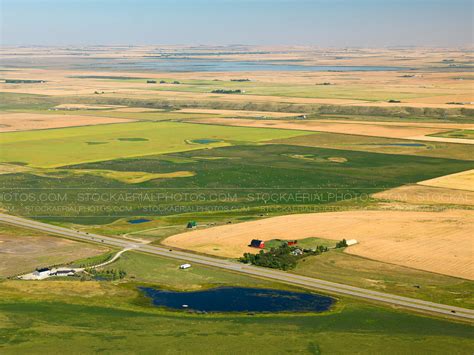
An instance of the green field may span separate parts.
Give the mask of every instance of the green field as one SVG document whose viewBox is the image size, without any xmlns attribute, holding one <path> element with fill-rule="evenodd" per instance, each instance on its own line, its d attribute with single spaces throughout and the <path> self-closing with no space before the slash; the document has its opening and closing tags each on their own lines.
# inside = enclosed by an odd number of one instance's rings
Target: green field
<svg viewBox="0 0 474 355">
<path fill-rule="evenodd" d="M 474 146 L 466 144 L 404 140 L 390 138 L 374 137 L 355 135 L 321 132 L 317 132 L 302 136 L 284 139 L 277 139 L 271 143 L 275 143 L 297 145 L 312 147 L 328 148 L 358 151 L 375 152 L 388 154 L 411 155 L 452 159 L 467 160 L 474 160 Z"/>
<path fill-rule="evenodd" d="M 9 112 L 20 112 L 36 114 L 45 114 L 58 116 L 65 115 L 76 115 L 85 116 L 104 117 L 130 119 L 144 121 L 157 121 L 191 119 L 215 117 L 222 117 L 218 114 L 186 113 L 175 111 L 163 110 L 157 111 L 150 107 L 150 111 L 140 112 L 123 112 L 110 109 L 89 109 L 67 110 L 27 110 L 23 109 L 19 110 L 9 110 Z"/>
<path fill-rule="evenodd" d="M 184 261 L 162 258 L 150 255 L 133 252 L 126 252 L 115 262 L 102 269 L 119 269 L 127 271 L 124 281 L 145 284 L 154 284 L 167 289 L 185 291 L 214 287 L 225 286 L 257 287 L 280 288 L 288 288 L 282 285 L 272 282 L 246 276 L 241 274 L 222 271 L 218 269 L 203 267 L 196 265 L 189 269 L 180 271 L 179 267 Z"/>
<path fill-rule="evenodd" d="M 300 131 L 215 126 L 170 122 L 140 122 L 136 123 L 117 124 L 22 132 L 3 133 L 0 145 L 0 161 L 28 164 L 35 167 L 57 167 L 66 165 L 128 157 L 177 152 L 181 151 L 203 149 L 203 144 L 193 144 L 191 140 L 206 139 L 216 139 L 220 142 L 204 144 L 209 147 L 225 146 L 237 142 L 250 143 L 279 138 L 284 138 L 306 134 Z"/>
<path fill-rule="evenodd" d="M 474 130 L 454 130 L 452 131 L 446 132 L 432 135 L 430 136 L 441 137 L 453 138 L 470 139 L 474 139 Z"/>
<path fill-rule="evenodd" d="M 474 166 L 473 162 L 457 160 L 364 152 L 284 145 L 269 144 L 231 146 L 136 158 L 120 159 L 62 167 L 61 173 L 42 176 L 26 173 L 0 175 L 0 186 L 6 190 L 28 192 L 36 196 L 42 192 L 62 193 L 67 197 L 60 201 L 45 201 L 34 198 L 26 204 L 21 198 L 5 201 L 2 205 L 7 209 L 25 215 L 40 216 L 49 221 L 70 217 L 67 221 L 82 224 L 101 224 L 113 222 L 121 217 L 150 216 L 158 217 L 188 213 L 188 217 L 208 211 L 215 211 L 249 217 L 260 215 L 261 211 L 246 209 L 261 208 L 272 214 L 285 214 L 305 211 L 292 209 L 296 207 L 305 207 L 307 212 L 317 211 L 318 206 L 349 200 L 354 200 L 352 206 L 365 206 L 366 201 L 358 198 L 378 191 L 469 169 Z M 132 191 L 128 183 L 98 175 L 77 173 L 81 168 L 89 172 L 95 169 L 120 172 L 135 171 L 159 174 L 180 171 L 191 171 L 194 176 L 152 180 L 135 184 Z M 106 194 L 105 198 L 93 199 L 87 193 Z M 123 199 L 126 193 L 136 193 L 129 199 Z M 141 144 L 144 142 L 126 142 L 130 144 Z M 340 162 L 331 161 L 335 158 L 344 160 Z M 304 200 L 300 194 L 308 194 Z M 63 173 L 70 168 L 72 173 Z"/>
</svg>

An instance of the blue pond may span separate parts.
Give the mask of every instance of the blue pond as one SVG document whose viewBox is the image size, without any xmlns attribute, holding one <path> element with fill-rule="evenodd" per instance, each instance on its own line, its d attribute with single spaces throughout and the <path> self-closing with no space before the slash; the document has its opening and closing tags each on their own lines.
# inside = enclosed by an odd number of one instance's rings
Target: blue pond
<svg viewBox="0 0 474 355">
<path fill-rule="evenodd" d="M 268 289 L 232 287 L 222 287 L 202 291 L 184 292 L 176 292 L 145 287 L 138 288 L 148 297 L 151 298 L 154 305 L 160 307 L 164 307 L 174 309 L 187 309 L 195 311 L 214 312 L 320 312 L 328 310 L 334 302 L 332 298 L 315 294 Z M 187 304 L 187 308 L 182 306 Z"/>
<path fill-rule="evenodd" d="M 138 224 L 148 222 L 152 220 L 142 218 L 140 219 L 129 220 L 128 223 L 133 224 Z"/>
<path fill-rule="evenodd" d="M 215 139 L 196 139 L 191 141 L 194 143 L 201 144 L 205 144 L 221 142 L 221 140 Z"/>
</svg>

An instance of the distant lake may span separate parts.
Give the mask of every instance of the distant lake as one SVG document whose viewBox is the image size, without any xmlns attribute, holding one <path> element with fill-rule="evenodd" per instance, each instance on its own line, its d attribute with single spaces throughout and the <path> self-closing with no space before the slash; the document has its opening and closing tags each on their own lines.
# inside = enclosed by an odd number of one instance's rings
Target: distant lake
<svg viewBox="0 0 474 355">
<path fill-rule="evenodd" d="M 320 312 L 327 311 L 335 301 L 333 298 L 316 294 L 269 289 L 233 287 L 221 287 L 202 291 L 182 292 L 176 292 L 145 287 L 138 288 L 148 297 L 150 298 L 155 306 L 164 307 L 174 309 L 213 312 Z"/>
<path fill-rule="evenodd" d="M 264 60 L 260 61 L 238 60 L 234 61 L 226 60 L 198 58 L 175 57 L 171 58 L 156 57 L 120 58 L 90 57 L 71 56 L 66 58 L 61 57 L 29 58 L 22 57 L 6 58 L 1 62 L 3 67 L 19 68 L 24 67 L 46 68 L 50 67 L 67 69 L 68 68 L 88 70 L 107 70 L 161 72 L 242 72 L 265 71 L 319 71 L 317 72 L 338 71 L 348 72 L 353 71 L 384 71 L 409 70 L 412 68 L 406 67 L 382 66 L 349 66 L 305 65 L 305 61 L 301 60 Z"/>
<path fill-rule="evenodd" d="M 326 66 L 304 65 L 300 62 L 282 61 L 231 61 L 219 60 L 172 58 L 138 58 L 133 61 L 116 59 L 104 61 L 95 58 L 91 58 L 92 61 L 90 66 L 99 69 L 128 70 L 140 70 L 166 72 L 218 72 L 273 71 L 378 71 L 385 71 L 408 70 L 408 68 L 385 66 Z M 84 68 L 89 66 L 86 64 L 78 65 Z"/>
</svg>

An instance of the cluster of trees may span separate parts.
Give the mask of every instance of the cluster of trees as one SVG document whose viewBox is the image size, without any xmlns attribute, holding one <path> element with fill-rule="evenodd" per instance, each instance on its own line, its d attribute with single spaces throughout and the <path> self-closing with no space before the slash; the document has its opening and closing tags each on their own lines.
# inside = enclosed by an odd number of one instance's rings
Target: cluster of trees
<svg viewBox="0 0 474 355">
<path fill-rule="evenodd" d="M 230 89 L 215 89 L 217 90 L 212 90 L 211 93 L 229 94 L 235 94 L 242 93 L 243 91 L 239 89 L 234 90 Z"/>
<path fill-rule="evenodd" d="M 337 242 L 335 248 L 344 248 L 348 246 L 348 245 L 345 239 L 340 240 L 342 241 Z"/>
<path fill-rule="evenodd" d="M 110 281 L 122 279 L 126 276 L 126 272 L 124 270 L 118 269 L 112 269 L 100 270 L 94 269 L 90 269 L 86 271 L 90 274 L 95 278 Z"/>
<path fill-rule="evenodd" d="M 261 250 L 258 254 L 246 253 L 238 260 L 245 263 L 250 263 L 254 265 L 278 269 L 285 270 L 293 269 L 296 265 L 298 260 L 306 256 L 314 255 L 318 255 L 329 250 L 327 247 L 320 245 L 313 249 L 302 249 L 295 247 L 288 246 L 288 243 L 284 243 L 277 248 L 272 248 L 266 252 Z"/>
</svg>

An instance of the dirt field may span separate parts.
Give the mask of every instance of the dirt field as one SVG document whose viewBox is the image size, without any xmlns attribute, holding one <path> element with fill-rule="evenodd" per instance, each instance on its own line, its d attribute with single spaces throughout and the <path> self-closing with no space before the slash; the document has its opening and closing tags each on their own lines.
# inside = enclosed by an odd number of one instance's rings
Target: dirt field
<svg viewBox="0 0 474 355">
<path fill-rule="evenodd" d="M 418 184 L 426 186 L 438 187 L 461 190 L 474 191 L 474 170 L 469 170 L 463 172 L 444 176 L 437 178 L 423 181 L 418 183 Z"/>
<path fill-rule="evenodd" d="M 474 223 L 474 211 L 449 210 L 441 212 L 358 211 L 292 215 L 277 217 L 231 225 L 227 225 L 175 235 L 163 240 L 165 245 L 187 249 L 199 252 L 233 258 L 241 256 L 245 252 L 257 252 L 247 246 L 252 238 L 267 240 L 278 238 L 283 239 L 299 239 L 314 237 L 337 240 L 345 239 L 357 239 L 360 243 L 345 250 L 348 253 L 380 261 L 443 274 L 474 280 L 474 265 L 472 235 L 472 227 Z"/>
<path fill-rule="evenodd" d="M 72 115 L 53 115 L 43 114 L 21 113 L 10 113 L 0 112 L 0 132 L 6 132 L 32 130 L 59 128 L 78 126 L 97 125 L 104 124 L 119 123 L 132 122 L 135 120 L 104 117 L 84 116 Z"/>
<path fill-rule="evenodd" d="M 14 236 L 8 234 L 0 231 L 0 277 L 6 277 L 33 271 L 37 267 L 49 266 L 66 263 L 104 253 L 109 249 L 103 247 L 81 243 L 65 239 L 45 236 L 14 235 Z"/>
<path fill-rule="evenodd" d="M 445 131 L 452 128 L 451 126 L 461 127 L 469 130 L 474 125 L 466 124 L 441 124 L 438 127 L 435 123 L 427 124 L 418 124 L 414 123 L 410 124 L 391 122 L 386 123 L 382 122 L 346 122 L 340 121 L 336 122 L 332 121 L 315 120 L 289 121 L 258 120 L 244 119 L 209 118 L 205 119 L 192 120 L 198 122 L 202 123 L 252 127 L 267 127 L 289 129 L 293 129 L 358 135 L 380 137 L 404 139 L 413 139 L 413 136 L 422 136 L 426 140 L 445 141 L 442 139 L 447 139 L 447 142 L 452 142 L 453 138 L 430 137 L 426 135 Z"/>
<path fill-rule="evenodd" d="M 474 192 L 470 191 L 452 189 L 448 188 L 424 186 L 415 184 L 415 185 L 402 186 L 375 194 L 372 196 L 379 199 L 397 201 L 410 203 L 411 204 L 437 204 L 460 205 L 474 206 Z"/>
</svg>

